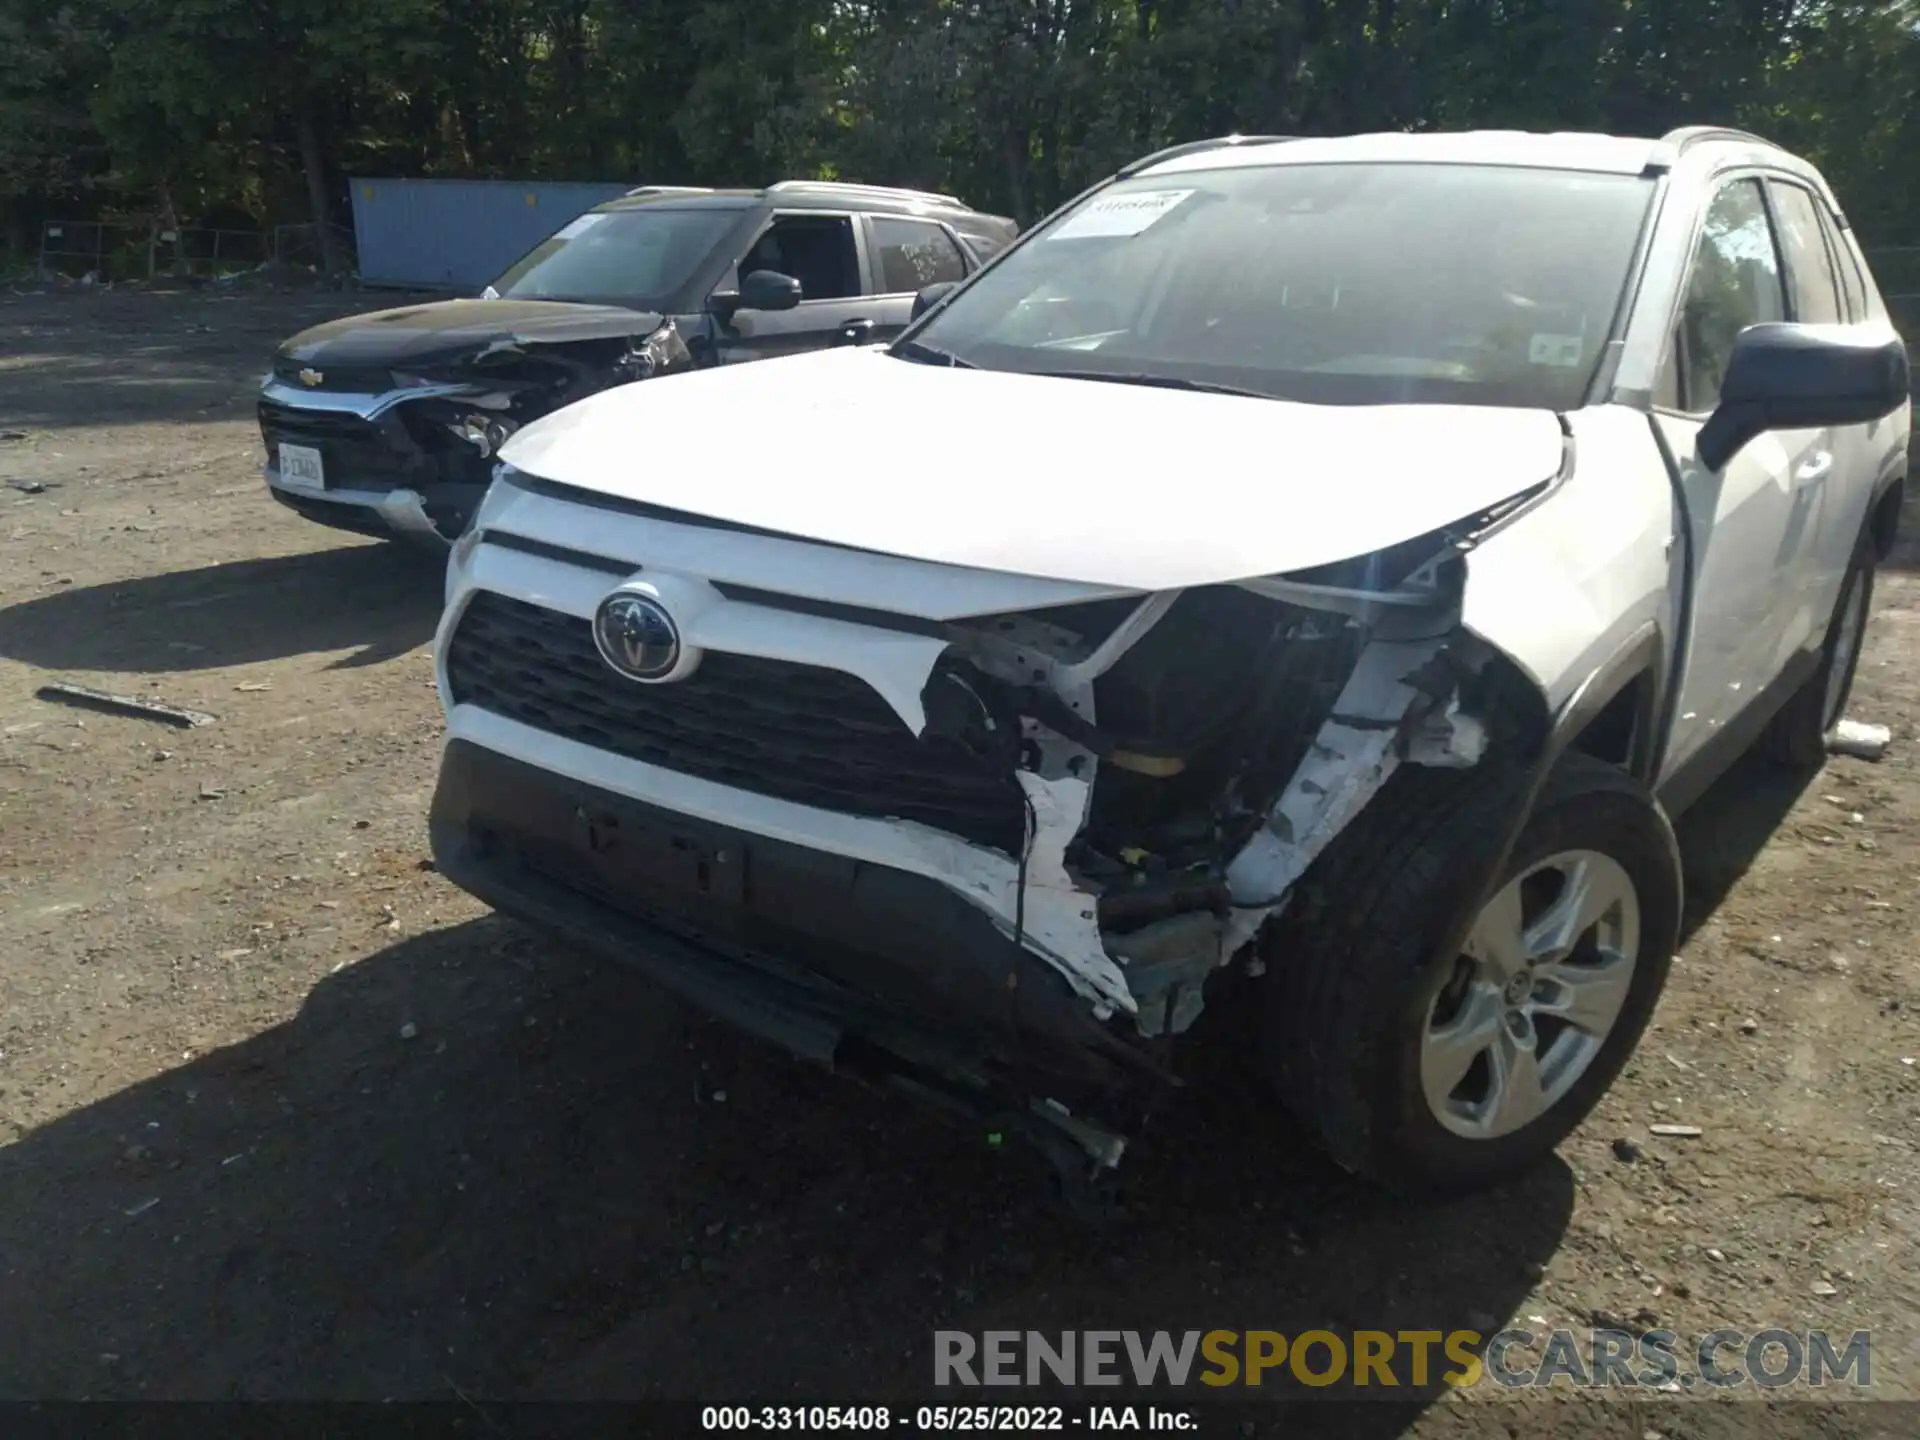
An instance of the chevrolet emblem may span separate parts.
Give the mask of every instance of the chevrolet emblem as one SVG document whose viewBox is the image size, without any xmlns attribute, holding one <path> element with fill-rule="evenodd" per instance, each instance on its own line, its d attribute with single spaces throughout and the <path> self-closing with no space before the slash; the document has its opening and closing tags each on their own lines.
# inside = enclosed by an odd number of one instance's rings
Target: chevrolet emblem
<svg viewBox="0 0 1920 1440">
<path fill-rule="evenodd" d="M 310 368 L 303 368 L 298 373 L 298 378 L 302 384 L 310 388 L 321 386 L 324 380 L 323 372 Z"/>
</svg>

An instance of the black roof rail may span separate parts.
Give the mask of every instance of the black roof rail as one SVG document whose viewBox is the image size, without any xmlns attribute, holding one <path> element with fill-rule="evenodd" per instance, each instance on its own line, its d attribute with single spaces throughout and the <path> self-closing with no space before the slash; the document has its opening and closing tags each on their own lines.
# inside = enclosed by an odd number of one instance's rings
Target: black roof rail
<svg viewBox="0 0 1920 1440">
<path fill-rule="evenodd" d="M 713 194 L 710 187 L 658 185 L 642 185 L 625 191 L 621 198 L 628 198 L 653 195 Z"/>
<path fill-rule="evenodd" d="M 1296 136 L 1233 134 L 1166 147 L 1131 162 L 1118 170 L 1115 178 L 1129 178 L 1158 163 L 1192 154 L 1202 153 L 1224 147 L 1255 144 L 1283 143 L 1301 138 Z"/>
<path fill-rule="evenodd" d="M 1732 127 L 1708 125 L 1695 125 L 1676 128 L 1660 138 L 1662 143 L 1674 146 L 1678 151 L 1683 152 L 1694 143 L 1716 140 L 1758 144 L 1773 147 L 1773 143 L 1760 136 Z"/>
</svg>

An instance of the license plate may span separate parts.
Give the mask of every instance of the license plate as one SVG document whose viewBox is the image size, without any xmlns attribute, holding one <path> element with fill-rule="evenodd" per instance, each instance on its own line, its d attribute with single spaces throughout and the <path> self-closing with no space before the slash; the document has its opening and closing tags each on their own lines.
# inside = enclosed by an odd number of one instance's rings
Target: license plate
<svg viewBox="0 0 1920 1440">
<path fill-rule="evenodd" d="M 280 484 L 287 488 L 317 491 L 325 489 L 323 462 L 321 453 L 317 448 L 283 443 L 278 446 Z"/>
</svg>

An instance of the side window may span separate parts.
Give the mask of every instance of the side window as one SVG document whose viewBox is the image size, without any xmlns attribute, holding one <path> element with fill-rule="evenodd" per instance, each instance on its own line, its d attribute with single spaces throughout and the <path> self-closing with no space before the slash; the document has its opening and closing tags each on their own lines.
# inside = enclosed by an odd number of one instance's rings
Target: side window
<svg viewBox="0 0 1920 1440">
<path fill-rule="evenodd" d="M 930 222 L 876 214 L 870 218 L 879 267 L 879 294 L 912 293 L 932 284 L 963 279 L 967 271 L 965 257 L 943 227 Z"/>
<path fill-rule="evenodd" d="M 1847 320 L 1857 324 L 1869 317 L 1861 274 L 1852 249 L 1837 223 L 1825 207 L 1820 206 L 1820 219 L 1834 257 L 1845 302 Z"/>
<path fill-rule="evenodd" d="M 1006 241 L 1001 237 L 975 230 L 967 230 L 962 232 L 965 239 L 982 265 L 1006 247 Z"/>
<path fill-rule="evenodd" d="M 1786 309 L 1780 262 L 1758 179 L 1729 182 L 1716 194 L 1708 210 L 1689 278 L 1670 365 L 1678 361 L 1680 408 L 1697 415 L 1715 408 L 1734 343 L 1740 333 L 1755 324 L 1784 320 Z"/>
<path fill-rule="evenodd" d="M 1790 275 L 1796 321 L 1812 324 L 1835 324 L 1844 320 L 1842 304 L 1814 196 L 1799 185 L 1775 183 L 1771 186 L 1780 226 L 1780 236 Z"/>
<path fill-rule="evenodd" d="M 861 294 L 858 260 L 851 218 L 844 216 L 818 215 L 778 216 L 738 263 L 741 277 L 757 269 L 788 275 L 801 283 L 803 301 L 855 298 Z"/>
</svg>

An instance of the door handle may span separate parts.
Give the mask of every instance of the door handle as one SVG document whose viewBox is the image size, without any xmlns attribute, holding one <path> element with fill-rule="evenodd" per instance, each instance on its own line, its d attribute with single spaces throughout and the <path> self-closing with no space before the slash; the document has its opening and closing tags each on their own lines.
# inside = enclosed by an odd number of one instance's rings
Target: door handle
<svg viewBox="0 0 1920 1440">
<path fill-rule="evenodd" d="M 1803 461 L 1793 473 L 1796 484 L 1805 486 L 1819 483 L 1829 474 L 1833 467 L 1834 457 L 1830 450 L 1823 450 Z"/>
<path fill-rule="evenodd" d="M 854 344 L 862 343 L 870 338 L 875 327 L 875 322 L 867 318 L 857 318 L 843 322 L 840 328 L 840 336 L 843 342 Z"/>
</svg>

